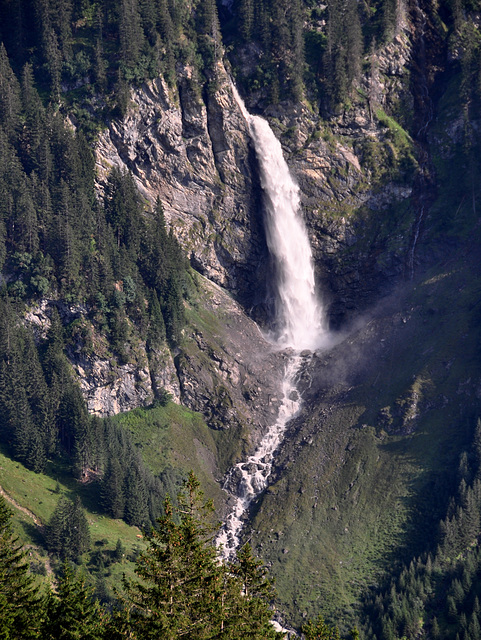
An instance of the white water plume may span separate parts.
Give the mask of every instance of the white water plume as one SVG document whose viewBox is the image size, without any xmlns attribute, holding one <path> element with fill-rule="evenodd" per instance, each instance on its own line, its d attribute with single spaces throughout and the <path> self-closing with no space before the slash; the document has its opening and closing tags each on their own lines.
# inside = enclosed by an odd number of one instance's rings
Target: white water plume
<svg viewBox="0 0 481 640">
<path fill-rule="evenodd" d="M 325 344 L 327 332 L 325 327 L 324 312 L 316 295 L 312 253 L 307 232 L 299 211 L 300 203 L 299 188 L 293 177 L 283 156 L 281 145 L 265 119 L 249 114 L 235 87 L 233 87 L 234 95 L 249 126 L 249 130 L 254 143 L 260 168 L 260 178 L 264 196 L 266 237 L 269 250 L 276 263 L 278 304 L 276 310 L 277 314 L 276 323 L 279 328 L 275 343 L 282 348 L 291 347 L 298 351 L 305 349 L 314 350 Z"/>
<path fill-rule="evenodd" d="M 299 213 L 300 199 L 298 186 L 294 180 L 284 159 L 281 146 L 267 122 L 263 118 L 249 114 L 233 85 L 233 92 L 247 122 L 255 147 L 260 169 L 260 177 L 264 195 L 266 236 L 269 250 L 276 264 L 277 288 L 278 295 L 275 346 L 280 349 L 292 348 L 281 384 L 282 399 L 276 423 L 269 428 L 253 454 L 232 468 L 223 487 L 236 498 L 234 504 L 217 539 L 217 543 L 225 559 L 229 559 L 239 545 L 244 516 L 253 500 L 267 487 L 276 451 L 282 441 L 287 423 L 295 416 L 300 406 L 300 399 L 296 386 L 296 381 L 303 359 L 310 356 L 300 353 L 304 350 L 312 351 L 327 345 L 328 335 L 325 325 L 323 309 L 316 296 L 312 254 L 306 229 Z"/>
</svg>

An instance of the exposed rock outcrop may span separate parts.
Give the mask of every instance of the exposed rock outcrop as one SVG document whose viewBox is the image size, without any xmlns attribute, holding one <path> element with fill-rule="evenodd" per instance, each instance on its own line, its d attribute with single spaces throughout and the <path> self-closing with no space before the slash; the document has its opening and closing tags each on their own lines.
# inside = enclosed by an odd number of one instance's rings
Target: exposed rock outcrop
<svg viewBox="0 0 481 640">
<path fill-rule="evenodd" d="M 131 171 L 143 196 L 152 203 L 159 196 L 167 218 L 189 255 L 193 266 L 209 279 L 233 293 L 250 315 L 262 318 L 268 289 L 268 257 L 263 228 L 261 191 L 257 175 L 257 163 L 245 121 L 233 95 L 230 80 L 223 63 L 217 63 L 215 80 L 201 95 L 190 66 L 179 67 L 177 88 L 170 88 L 161 77 L 131 92 L 131 104 L 124 119 L 112 121 L 100 136 L 96 150 L 100 192 L 113 165 Z M 403 275 L 410 242 L 410 233 L 393 235 L 381 212 L 398 203 L 409 201 L 413 188 L 406 176 L 416 170 L 414 145 L 406 132 L 397 141 L 382 108 L 392 111 L 401 105 L 409 113 L 411 53 L 414 36 L 406 22 L 391 42 L 371 56 L 373 64 L 363 80 L 359 95 L 348 110 L 326 122 L 304 104 L 282 103 L 264 112 L 282 143 L 285 155 L 300 185 L 303 213 L 307 224 L 316 265 L 316 275 L 334 327 L 342 325 L 346 319 L 366 308 Z M 125 365 L 115 382 L 106 380 L 113 377 L 110 360 L 74 361 L 93 411 L 105 406 L 107 414 L 149 402 L 159 389 L 166 389 L 175 399 L 203 412 L 212 425 L 247 424 L 255 401 L 256 383 L 244 385 L 250 360 L 243 343 L 243 363 L 229 347 L 215 345 L 197 329 L 175 357 L 176 369 L 169 351 L 150 355 L 149 365 Z M 414 213 L 404 206 L 406 230 L 414 225 Z M 147 363 L 145 347 L 139 346 L 142 362 Z M 413 163 L 408 170 L 400 168 L 406 158 Z M 210 311 L 219 317 L 220 307 L 210 305 Z M 230 309 L 238 319 L 243 311 Z"/>
<path fill-rule="evenodd" d="M 125 119 L 110 122 L 106 131 L 101 134 L 96 150 L 100 189 L 113 165 L 132 171 L 142 194 L 153 203 L 158 196 L 163 204 L 167 218 L 190 257 L 194 267 L 212 280 L 238 294 L 248 307 L 262 298 L 255 281 L 255 275 L 266 255 L 266 251 L 261 218 L 258 214 L 258 185 L 255 169 L 255 158 L 251 149 L 246 124 L 233 97 L 228 76 L 220 62 L 217 69 L 217 90 L 201 97 L 191 78 L 191 69 L 185 67 L 180 71 L 178 93 L 172 91 L 160 77 L 151 83 L 133 91 L 131 95 L 131 106 Z"/>
<path fill-rule="evenodd" d="M 180 402 L 180 388 L 172 355 L 167 347 L 148 354 L 145 342 L 138 336 L 133 336 L 129 348 L 129 362 L 119 363 L 116 354 L 112 352 L 105 336 L 100 333 L 89 317 L 89 309 L 84 305 L 69 305 L 60 301 L 44 299 L 25 313 L 24 320 L 32 329 L 38 342 L 46 339 L 50 325 L 51 312 L 54 307 L 57 309 L 69 339 L 67 350 L 67 356 L 77 377 L 90 413 L 101 416 L 108 416 L 151 404 L 162 390 L 170 394 L 176 402 Z"/>
<path fill-rule="evenodd" d="M 115 414 L 149 404 L 154 400 L 150 382 L 149 372 L 147 368 L 140 369 L 134 364 L 119 365 L 113 364 L 111 360 L 106 360 L 95 357 L 86 358 L 79 355 L 75 357 L 71 354 L 71 361 L 79 378 L 80 385 L 90 413 L 95 415 L 106 416 Z"/>
<path fill-rule="evenodd" d="M 262 319 L 268 284 L 268 259 L 263 227 L 261 193 L 257 175 L 256 158 L 250 142 L 246 123 L 232 94 L 230 78 L 220 61 L 216 69 L 215 89 L 210 88 L 200 96 L 189 67 L 178 69 L 178 90 L 173 90 L 160 78 L 131 92 L 131 105 L 124 120 L 111 121 L 97 144 L 97 163 L 101 188 L 111 168 L 116 166 L 131 170 L 141 191 L 151 203 L 160 196 L 167 217 L 198 271 L 235 294 L 249 312 Z M 353 311 L 365 308 L 377 297 L 380 287 L 388 287 L 402 274 L 410 237 L 398 237 L 396 246 L 388 244 L 382 228 L 374 230 L 371 222 L 367 225 L 362 211 L 381 211 L 410 197 L 412 187 L 405 183 L 406 172 L 395 167 L 404 150 L 396 148 L 387 121 L 380 121 L 376 111 L 382 108 L 395 109 L 397 103 L 409 107 L 411 36 L 406 25 L 392 42 L 372 56 L 372 67 L 363 80 L 362 90 L 350 109 L 329 121 L 324 121 L 304 104 L 283 103 L 269 108 L 264 113 L 282 142 L 287 159 L 301 187 L 303 212 L 309 229 L 320 286 L 331 306 L 332 325 L 339 326 Z M 385 170 L 390 164 L 392 176 Z"/>
<path fill-rule="evenodd" d="M 202 412 L 211 428 L 224 430 L 239 429 L 237 436 L 240 440 L 237 448 L 251 448 L 268 425 L 276 420 L 281 399 L 279 395 L 279 383 L 282 378 L 285 354 L 276 351 L 261 333 L 258 327 L 245 313 L 242 308 L 228 293 L 212 283 L 203 281 L 202 309 L 196 311 L 200 316 L 200 322 L 186 330 L 183 345 L 175 360 L 181 387 L 182 402 L 193 409 Z"/>
<path fill-rule="evenodd" d="M 74 373 L 77 377 L 90 413 L 101 416 L 112 415 L 150 404 L 167 392 L 173 400 L 203 414 L 210 427 L 219 430 L 236 430 L 237 445 L 231 444 L 240 451 L 244 447 L 251 448 L 268 425 L 276 420 L 280 400 L 278 390 L 284 364 L 284 354 L 275 350 L 240 305 L 224 290 L 206 279 L 198 278 L 198 301 L 189 303 L 187 310 L 189 322 L 183 331 L 185 337 L 173 355 L 167 345 L 148 351 L 144 340 L 134 332 L 130 337 L 127 362 L 119 362 L 117 355 L 89 317 L 89 309 L 83 305 L 70 305 L 52 300 L 43 300 L 25 314 L 25 321 L 33 330 L 38 341 L 44 340 L 48 332 L 53 307 L 57 308 L 69 338 L 67 352 Z"/>
</svg>

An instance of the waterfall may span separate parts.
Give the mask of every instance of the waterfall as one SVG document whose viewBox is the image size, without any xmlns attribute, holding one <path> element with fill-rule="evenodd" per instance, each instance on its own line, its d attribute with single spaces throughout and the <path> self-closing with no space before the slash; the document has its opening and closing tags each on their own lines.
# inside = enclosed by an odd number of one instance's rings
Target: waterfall
<svg viewBox="0 0 481 640">
<path fill-rule="evenodd" d="M 283 156 L 281 145 L 265 119 L 249 114 L 235 87 L 233 87 L 234 95 L 248 124 L 251 137 L 254 143 L 260 169 L 260 179 L 264 197 L 266 238 L 269 250 L 275 262 L 277 273 L 277 289 L 276 316 L 277 334 L 274 339 L 280 348 L 291 347 L 298 351 L 305 349 L 314 350 L 324 344 L 326 334 L 324 312 L 316 296 L 312 253 L 306 229 L 299 212 L 300 201 L 299 188 L 293 177 Z"/>
<path fill-rule="evenodd" d="M 303 351 L 313 351 L 327 344 L 327 330 L 325 326 L 324 311 L 316 295 L 312 253 L 306 229 L 299 212 L 300 203 L 299 188 L 292 176 L 284 159 L 280 142 L 276 138 L 267 121 L 248 112 L 236 89 L 232 86 L 234 95 L 249 126 L 249 131 L 254 144 L 259 164 L 265 211 L 265 228 L 268 247 L 275 264 L 277 290 L 275 332 L 270 338 L 278 349 L 289 349 L 286 367 L 281 384 L 282 399 L 276 423 L 269 428 L 262 438 L 255 452 L 246 460 L 235 465 L 228 475 L 224 487 L 235 498 L 233 507 L 217 539 L 217 543 L 225 559 L 231 558 L 240 542 L 240 533 L 243 526 L 243 518 L 253 500 L 266 488 L 276 451 L 282 441 L 287 423 L 297 412 L 300 406 L 300 398 L 296 388 L 296 379 L 303 360 L 307 356 Z"/>
</svg>

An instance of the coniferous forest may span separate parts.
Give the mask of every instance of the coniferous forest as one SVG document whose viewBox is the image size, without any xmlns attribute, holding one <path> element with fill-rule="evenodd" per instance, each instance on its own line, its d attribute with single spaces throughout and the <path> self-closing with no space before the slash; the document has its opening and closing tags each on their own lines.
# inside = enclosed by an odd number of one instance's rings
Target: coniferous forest
<svg viewBox="0 0 481 640">
<path fill-rule="evenodd" d="M 360 196 L 357 223 L 374 247 L 372 256 L 364 245 L 368 278 L 375 267 L 400 277 L 395 261 L 379 258 L 383 250 L 398 255 L 397 237 L 414 237 L 404 281 L 414 280 L 416 243 L 426 224 L 423 214 L 439 195 L 450 207 L 439 225 L 446 245 L 426 249 L 425 267 L 470 237 L 467 220 L 476 219 L 480 167 L 481 41 L 479 0 L 441 0 L 437 3 L 402 0 L 232 0 L 0 0 L 0 452 L 13 464 L 54 480 L 64 478 L 69 491 L 51 490 L 56 502 L 47 520 L 24 539 L 14 522 L 0 472 L 0 639 L 281 638 L 271 623 L 278 603 L 271 573 L 246 542 L 232 562 L 218 562 L 213 539 L 219 528 L 210 501 L 204 499 L 197 477 L 180 463 L 154 468 L 139 439 L 120 420 L 90 411 L 73 360 L 80 343 L 85 354 L 101 353 L 115 367 L 153 368 L 163 350 L 172 354 L 178 369 L 190 354 L 184 347 L 189 319 L 202 305 L 202 290 L 189 243 L 178 239 L 160 198 L 148 199 L 131 171 L 112 165 L 104 182 L 99 179 L 94 146 L 109 123 L 126 117 L 133 108 L 130 93 L 160 76 L 176 102 L 181 102 L 180 68 L 193 96 L 206 102 L 219 90 L 221 61 L 259 113 L 271 114 L 288 150 L 297 128 L 281 125 L 279 113 L 302 107 L 319 120 L 293 155 L 320 141 L 333 153 L 341 144 L 346 150 L 343 167 L 330 170 L 329 187 L 354 189 L 350 172 L 354 153 L 379 202 L 390 179 L 398 190 L 413 187 L 410 203 L 422 211 L 409 231 L 404 205 L 372 207 L 385 218 L 372 227 Z M 481 425 L 478 399 L 456 417 L 457 438 L 448 470 L 441 469 L 422 531 L 369 580 L 362 578 L 357 595 L 339 596 L 325 622 L 323 603 L 317 597 L 310 610 L 296 620 L 296 629 L 306 640 L 346 638 L 476 640 L 481 634 Z M 396 99 L 379 106 L 377 91 L 381 54 L 418 28 L 423 37 L 413 41 L 410 77 Z M 441 95 L 449 95 L 439 112 L 457 112 L 450 142 L 461 160 L 453 195 L 434 185 L 436 175 L 447 185 L 450 168 L 438 137 L 426 134 Z M 222 388 L 216 388 L 215 409 L 208 416 L 224 460 L 233 460 L 251 441 L 220 422 L 233 409 Z M 93 504 L 102 517 L 137 527 L 146 544 L 127 551 L 119 534 L 114 549 L 93 538 L 87 510 Z M 409 403 L 405 396 L 393 408 L 378 406 L 376 429 L 379 440 L 413 433 L 394 424 Z M 382 130 L 382 145 L 375 134 L 346 143 L 352 132 L 342 119 L 362 102 L 370 128 Z M 350 214 L 351 200 L 339 197 L 332 227 L 311 224 L 319 235 L 334 237 L 333 227 Z M 169 407 L 172 395 L 152 378 L 148 410 Z M 105 582 L 113 565 L 123 566 L 126 556 L 136 567 L 113 588 Z M 35 331 L 28 315 L 42 305 L 48 316 L 48 329 Z M 479 331 L 479 298 L 469 302 L 470 332 Z M 40 568 L 32 558 L 32 540 L 48 560 Z M 442 57 L 451 64 L 436 86 Z M 349 247 L 343 260 L 350 266 L 355 260 Z M 425 316 L 436 314 L 439 306 L 432 302 Z M 357 601 L 346 613 L 343 598 Z M 256 396 L 252 389 L 241 392 L 247 401 Z M 218 177 L 216 188 L 223 193 L 226 181 Z M 393 220 L 398 213 L 402 222 L 395 233 Z M 479 335 L 474 341 L 474 357 L 479 356 Z"/>
</svg>

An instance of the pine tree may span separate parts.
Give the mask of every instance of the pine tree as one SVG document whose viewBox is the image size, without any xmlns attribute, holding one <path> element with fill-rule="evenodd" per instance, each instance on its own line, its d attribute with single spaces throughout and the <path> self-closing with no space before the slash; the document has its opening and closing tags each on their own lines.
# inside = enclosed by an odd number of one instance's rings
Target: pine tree
<svg viewBox="0 0 481 640">
<path fill-rule="evenodd" d="M 11 68 L 7 52 L 3 43 L 0 43 L 0 123 L 10 140 L 16 139 L 16 132 L 20 127 L 20 110 L 21 106 L 20 97 L 20 87 L 17 79 Z"/>
<path fill-rule="evenodd" d="M 102 502 L 104 508 L 109 515 L 114 518 L 119 519 L 124 517 L 125 502 L 124 481 L 124 473 L 117 457 L 111 456 L 104 476 L 102 480 L 101 490 Z"/>
<path fill-rule="evenodd" d="M 473 615 L 479 616 L 481 612 L 481 608 L 478 597 L 477 594 L 474 600 L 472 614 L 473 612 Z"/>
<path fill-rule="evenodd" d="M 6 45 L 13 65 L 19 68 L 24 62 L 26 52 L 27 38 L 32 35 L 25 30 L 26 15 L 25 14 L 28 10 L 25 0 L 19 0 L 16 2 L 4 2 L 0 3 L 0 13 L 2 16 L 2 26 L 6 27 L 1 30 L 0 38 Z"/>
<path fill-rule="evenodd" d="M 57 36 L 53 28 L 46 26 L 43 33 L 43 47 L 46 60 L 46 66 L 50 79 L 50 85 L 53 98 L 59 99 L 61 86 L 61 79 L 62 57 Z"/>
<path fill-rule="evenodd" d="M 7 506 L 4 498 L 0 495 L 0 635 L 2 639 L 28 640 L 32 638 L 38 638 L 42 619 L 44 602 L 40 595 L 33 578 L 29 572 L 28 566 L 25 560 L 27 554 L 18 544 L 18 539 L 12 535 L 11 521 L 12 513 Z"/>
<path fill-rule="evenodd" d="M 43 640 L 101 640 L 104 636 L 104 631 L 106 624 L 106 616 L 99 604 L 93 597 L 93 589 L 86 585 L 85 579 L 74 571 L 69 563 L 63 563 L 62 574 L 58 581 L 57 594 L 50 594 L 47 606 L 47 618 L 43 630 Z"/>
<path fill-rule="evenodd" d="M 90 545 L 90 535 L 88 522 L 78 497 L 73 502 L 64 497 L 61 497 L 46 528 L 46 542 L 48 550 L 57 555 L 63 559 L 74 559 L 89 549 Z"/>
<path fill-rule="evenodd" d="M 474 463 L 475 475 L 477 478 L 481 478 L 481 419 L 478 417 L 476 424 L 473 440 L 472 448 L 474 459 Z"/>
<path fill-rule="evenodd" d="M 251 38 L 254 26 L 254 0 L 240 0 L 239 5 L 239 29 L 242 36 L 248 42 Z"/>
<path fill-rule="evenodd" d="M 72 31 L 71 27 L 72 21 L 72 0 L 51 0 L 51 7 L 50 9 L 52 20 L 55 30 L 58 35 L 59 47 L 64 61 L 70 59 L 72 55 L 72 46 L 71 42 L 72 36 Z"/>
<path fill-rule="evenodd" d="M 473 613 L 470 619 L 468 629 L 469 635 L 473 638 L 477 638 L 481 637 L 481 627 L 479 623 L 478 617 L 477 615 Z"/>
<path fill-rule="evenodd" d="M 117 541 L 113 556 L 115 561 L 120 562 L 122 562 L 123 559 L 125 554 L 125 549 L 120 538 Z"/>
<path fill-rule="evenodd" d="M 276 632 L 271 624 L 272 611 L 269 605 L 274 598 L 275 592 L 272 584 L 267 575 L 267 571 L 260 560 L 254 557 L 250 545 L 246 544 L 237 552 L 237 561 L 231 564 L 227 569 L 240 581 L 241 589 L 241 597 L 237 599 L 237 611 L 233 618 L 236 637 L 260 640 L 272 638 L 282 638 L 283 634 Z"/>
<path fill-rule="evenodd" d="M 213 504 L 204 501 L 197 478 L 191 473 L 178 497 L 179 507 L 175 510 L 168 498 L 164 503 L 165 515 L 158 520 L 158 527 L 148 534 L 149 549 L 140 556 L 137 563 L 137 573 L 142 581 L 124 581 L 126 610 L 113 623 L 112 638 L 134 636 L 138 640 L 158 638 L 175 639 L 185 636 L 193 640 L 221 638 L 228 640 L 244 640 L 249 638 L 259 640 L 282 638 L 282 634 L 276 633 L 270 622 L 271 614 L 269 603 L 273 595 L 272 587 L 260 562 L 253 557 L 249 546 L 244 547 L 239 553 L 237 561 L 226 566 L 218 560 L 213 538 L 218 526 L 210 524 Z"/>
<path fill-rule="evenodd" d="M 302 630 L 305 640 L 340 640 L 340 635 L 337 627 L 332 627 L 325 623 L 324 619 L 320 614 L 314 623 L 310 620 L 302 626 Z"/>
<path fill-rule="evenodd" d="M 130 103 L 130 88 L 120 68 L 119 67 L 117 74 L 117 80 L 114 87 L 115 107 L 113 114 L 115 116 L 123 118 L 126 114 Z"/>
<path fill-rule="evenodd" d="M 397 27 L 398 18 L 397 5 L 398 5 L 397 0 L 384 0 L 382 7 L 382 19 L 383 37 L 385 41 L 390 41 L 394 37 Z"/>
<path fill-rule="evenodd" d="M 180 520 L 178 524 L 169 499 L 165 503 L 165 515 L 158 520 L 158 529 L 153 529 L 149 535 L 149 550 L 140 556 L 136 570 L 142 582 L 124 582 L 130 610 L 130 624 L 139 640 L 146 638 L 176 638 L 188 633 L 190 638 L 210 637 L 204 635 L 205 628 L 216 614 L 220 603 L 221 574 L 222 570 L 217 561 L 214 547 L 208 544 L 213 531 L 208 525 L 206 518 L 211 511 L 211 505 L 203 501 L 198 482 L 191 473 L 181 498 Z"/>
<path fill-rule="evenodd" d="M 347 0 L 345 23 L 346 43 L 347 54 L 346 59 L 348 86 L 352 87 L 353 83 L 359 79 L 361 73 L 363 46 L 363 39 L 360 21 L 359 17 L 358 4 L 356 0 Z"/>
<path fill-rule="evenodd" d="M 14 451 L 16 458 L 29 465 L 29 460 L 32 438 L 34 438 L 35 426 L 24 386 L 22 385 L 16 388 L 14 394 L 15 409 L 11 418 L 11 427 L 14 440 Z M 40 466 L 39 470 L 43 469 Z"/>
<path fill-rule="evenodd" d="M 220 54 L 221 40 L 220 26 L 217 11 L 216 0 L 200 0 L 198 7 L 198 33 L 207 36 L 207 42 L 212 45 L 213 61 L 217 60 Z M 207 60 L 208 64 L 211 60 Z"/>
<path fill-rule="evenodd" d="M 146 527 L 149 523 L 148 497 L 145 483 L 141 469 L 141 465 L 133 463 L 127 472 L 124 491 L 125 495 L 125 509 L 124 507 L 125 520 L 128 524 L 142 528 Z"/>
<path fill-rule="evenodd" d="M 147 337 L 147 348 L 150 350 L 160 347 L 166 336 L 166 332 L 165 325 L 158 297 L 156 291 L 151 292 L 149 306 L 149 327 Z"/>
<path fill-rule="evenodd" d="M 19 251 L 25 251 L 31 253 L 36 253 L 39 245 L 38 234 L 38 224 L 36 208 L 29 187 L 29 183 L 26 179 L 24 183 L 20 184 L 16 199 L 15 226 L 15 235 L 10 238 L 15 244 Z"/>
<path fill-rule="evenodd" d="M 127 67 L 131 67 L 137 64 L 142 46 L 143 40 L 141 21 L 138 4 L 138 0 L 121 0 L 119 12 L 120 16 L 119 21 L 119 35 L 121 60 Z"/>
<path fill-rule="evenodd" d="M 433 640 L 437 640 L 442 637 L 441 636 L 441 632 L 438 621 L 436 617 L 434 617 L 431 624 L 431 633 Z"/>
<path fill-rule="evenodd" d="M 176 273 L 172 273 L 167 282 L 166 291 L 162 307 L 162 313 L 165 324 L 167 337 L 174 344 L 178 344 L 181 339 L 181 330 L 184 324 L 185 319 L 181 288 L 178 277 Z"/>
<path fill-rule="evenodd" d="M 94 55 L 94 72 L 95 82 L 102 92 L 106 88 L 107 82 L 107 77 L 106 73 L 107 69 L 107 63 L 104 58 L 104 53 L 102 33 L 102 21 L 101 11 L 98 14 L 98 34 L 95 42 Z"/>
<path fill-rule="evenodd" d="M 169 9 L 167 0 L 158 0 L 158 31 L 160 35 L 160 45 L 164 47 L 163 73 L 166 80 L 170 86 L 174 86 L 176 82 L 174 47 L 176 41 L 175 36 L 175 29 Z"/>
<path fill-rule="evenodd" d="M 62 386 L 63 390 L 60 400 L 58 414 L 58 423 L 60 443 L 63 448 L 72 459 L 72 466 L 75 474 L 80 478 L 86 473 L 94 456 L 94 445 L 91 435 L 89 418 L 86 406 L 78 384 L 68 376 L 64 378 Z"/>
<path fill-rule="evenodd" d="M 169 268 L 167 252 L 168 236 L 163 208 L 159 199 L 157 199 L 155 208 L 153 214 L 153 220 L 147 224 L 142 238 L 141 265 L 142 274 L 147 285 L 162 295 L 165 289 Z"/>
<path fill-rule="evenodd" d="M 142 26 L 145 35 L 151 45 L 155 44 L 157 33 L 156 34 L 157 13 L 156 0 L 140 0 L 139 5 Z"/>
<path fill-rule="evenodd" d="M 124 173 L 114 168 L 109 177 L 106 189 L 104 204 L 107 222 L 111 225 L 117 238 L 117 245 L 119 249 L 121 245 L 127 246 L 130 254 L 135 260 L 138 256 L 138 252 L 140 241 L 140 224 L 142 212 L 142 207 L 140 197 L 132 175 L 128 173 Z"/>
</svg>

